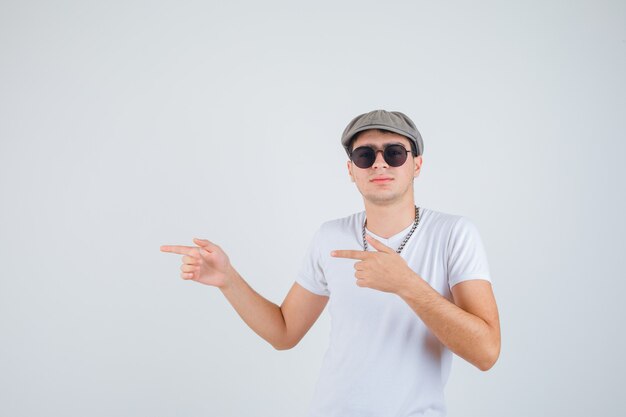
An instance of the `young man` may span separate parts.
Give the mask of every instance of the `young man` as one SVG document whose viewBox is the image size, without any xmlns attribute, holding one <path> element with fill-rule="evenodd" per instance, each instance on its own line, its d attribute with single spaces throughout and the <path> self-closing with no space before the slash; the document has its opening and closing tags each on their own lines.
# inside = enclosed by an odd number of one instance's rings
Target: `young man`
<svg viewBox="0 0 626 417">
<path fill-rule="evenodd" d="M 413 182 L 422 168 L 423 140 L 413 122 L 403 113 L 377 110 L 353 118 L 344 131 L 341 141 L 350 159 L 347 163 L 348 173 L 363 197 L 365 210 L 346 217 L 326 222 L 315 233 L 295 282 L 280 307 L 257 294 L 236 271 L 221 248 L 208 240 L 194 239 L 196 246 L 162 246 L 161 251 L 182 254 L 182 278 L 218 287 L 242 318 L 253 330 L 277 349 L 291 349 L 302 339 L 328 303 L 331 317 L 330 345 L 325 356 L 309 417 L 445 416 L 443 389 L 449 373 L 453 352 L 483 370 L 491 369 L 500 353 L 500 332 L 498 312 L 492 290 L 486 254 L 478 231 L 469 219 L 415 206 Z"/>
</svg>

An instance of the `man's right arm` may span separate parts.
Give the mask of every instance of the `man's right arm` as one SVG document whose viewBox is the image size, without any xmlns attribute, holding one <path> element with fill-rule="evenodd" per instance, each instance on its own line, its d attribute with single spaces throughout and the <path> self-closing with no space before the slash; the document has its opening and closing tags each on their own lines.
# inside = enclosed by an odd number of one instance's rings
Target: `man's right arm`
<svg viewBox="0 0 626 417">
<path fill-rule="evenodd" d="M 161 251 L 183 255 L 181 270 L 181 278 L 194 281 L 219 288 L 246 324 L 260 336 L 271 344 L 275 348 L 280 350 L 292 348 L 300 341 L 320 315 L 328 301 L 328 297 L 315 294 L 307 290 L 298 284 L 294 284 L 280 307 L 264 298 L 253 290 L 232 266 L 226 253 L 217 245 L 205 239 L 193 239 L 198 247 L 182 246 L 161 246 Z"/>
<path fill-rule="evenodd" d="M 228 281 L 220 290 L 247 325 L 256 333 L 272 345 L 275 349 L 282 350 L 292 348 L 301 340 L 318 318 L 328 302 L 328 297 L 315 294 L 302 287 L 298 283 L 294 283 L 280 307 L 266 299 L 252 289 L 236 270 L 231 267 Z"/>
</svg>

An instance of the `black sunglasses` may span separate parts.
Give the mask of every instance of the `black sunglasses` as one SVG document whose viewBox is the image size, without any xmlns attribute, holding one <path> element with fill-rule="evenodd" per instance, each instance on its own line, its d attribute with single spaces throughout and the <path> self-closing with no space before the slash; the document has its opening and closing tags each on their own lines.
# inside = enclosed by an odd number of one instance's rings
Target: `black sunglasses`
<svg viewBox="0 0 626 417">
<path fill-rule="evenodd" d="M 412 152 L 404 147 L 404 146 L 397 144 L 390 144 L 385 146 L 383 150 L 377 150 L 370 146 L 362 146 L 355 149 L 350 153 L 350 158 L 356 166 L 363 169 L 371 167 L 374 163 L 378 152 L 382 152 L 385 162 L 392 167 L 398 167 L 403 165 L 407 159 L 407 153 Z"/>
</svg>

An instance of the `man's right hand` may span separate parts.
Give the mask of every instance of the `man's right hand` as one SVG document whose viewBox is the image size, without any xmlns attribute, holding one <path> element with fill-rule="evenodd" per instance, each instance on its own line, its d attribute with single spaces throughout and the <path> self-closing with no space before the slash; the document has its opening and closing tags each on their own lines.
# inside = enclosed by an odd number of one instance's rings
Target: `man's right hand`
<svg viewBox="0 0 626 417">
<path fill-rule="evenodd" d="M 224 251 L 217 245 L 205 239 L 200 239 L 194 238 L 193 241 L 197 246 L 161 246 L 160 251 L 165 252 L 174 253 L 184 255 L 182 258 L 181 275 L 181 279 L 196 281 L 203 284 L 223 288 L 229 283 L 229 279 L 232 268 L 228 257 Z"/>
</svg>

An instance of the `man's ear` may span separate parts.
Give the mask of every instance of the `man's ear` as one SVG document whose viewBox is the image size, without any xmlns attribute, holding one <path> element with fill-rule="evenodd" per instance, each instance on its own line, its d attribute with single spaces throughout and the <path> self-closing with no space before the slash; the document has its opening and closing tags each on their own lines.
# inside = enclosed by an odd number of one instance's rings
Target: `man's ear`
<svg viewBox="0 0 626 417">
<path fill-rule="evenodd" d="M 421 155 L 414 157 L 415 169 L 414 174 L 414 178 L 418 177 L 421 171 L 421 167 L 423 163 L 423 160 Z"/>
<path fill-rule="evenodd" d="M 352 164 L 350 160 L 347 161 L 347 166 L 349 174 L 351 181 L 351 182 L 355 182 L 354 178 L 352 174 Z"/>
</svg>

